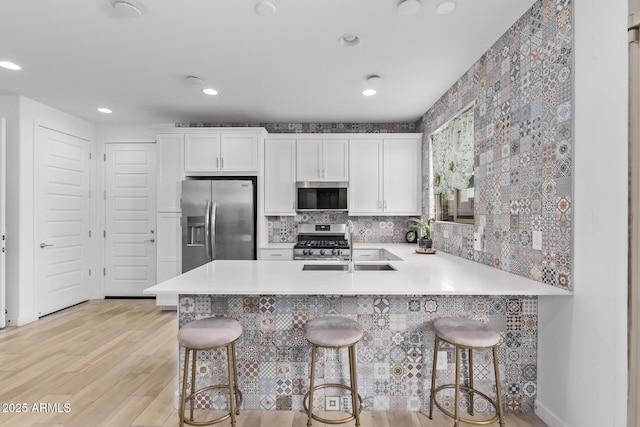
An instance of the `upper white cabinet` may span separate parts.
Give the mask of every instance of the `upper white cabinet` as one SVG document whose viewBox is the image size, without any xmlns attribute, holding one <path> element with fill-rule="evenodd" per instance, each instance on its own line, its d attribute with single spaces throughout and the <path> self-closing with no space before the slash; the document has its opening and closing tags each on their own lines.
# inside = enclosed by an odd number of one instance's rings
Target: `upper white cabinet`
<svg viewBox="0 0 640 427">
<path fill-rule="evenodd" d="M 349 140 L 345 139 L 299 139 L 297 142 L 297 181 L 348 181 L 349 177 Z"/>
<path fill-rule="evenodd" d="M 199 175 L 215 173 L 258 173 L 258 159 L 259 135 L 255 133 L 227 133 L 223 132 L 217 133 L 211 133 L 185 134 L 184 165 L 184 171 L 186 175 Z"/>
<path fill-rule="evenodd" d="M 181 209 L 180 203 L 181 191 L 181 182 L 184 178 L 183 163 L 184 135 L 180 134 L 158 134 L 156 139 L 158 158 L 157 189 L 157 212 L 179 212 Z"/>
<path fill-rule="evenodd" d="M 420 143 L 419 135 L 405 138 L 365 139 L 350 139 L 349 215 L 420 215 Z"/>
<path fill-rule="evenodd" d="M 264 154 L 264 210 L 266 215 L 280 215 L 285 216 L 296 215 L 294 203 L 295 203 L 296 155 L 296 141 L 284 139 L 270 139 L 265 139 Z"/>
</svg>

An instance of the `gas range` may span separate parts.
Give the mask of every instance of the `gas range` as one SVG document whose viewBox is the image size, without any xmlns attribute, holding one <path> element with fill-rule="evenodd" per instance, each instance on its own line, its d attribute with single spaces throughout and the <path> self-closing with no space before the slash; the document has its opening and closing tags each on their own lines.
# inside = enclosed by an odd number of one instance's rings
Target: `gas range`
<svg viewBox="0 0 640 427">
<path fill-rule="evenodd" d="M 342 259 L 343 255 L 348 255 L 349 246 L 348 241 L 345 237 L 346 229 L 346 224 L 298 224 L 298 240 L 294 247 L 293 259 L 314 259 L 318 260 L 322 259 L 333 260 Z"/>
</svg>

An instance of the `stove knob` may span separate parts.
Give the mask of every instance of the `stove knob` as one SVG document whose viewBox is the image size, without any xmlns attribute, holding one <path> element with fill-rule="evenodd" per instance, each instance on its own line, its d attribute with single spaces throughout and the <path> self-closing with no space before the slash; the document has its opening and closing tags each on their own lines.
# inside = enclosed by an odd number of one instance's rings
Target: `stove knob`
<svg viewBox="0 0 640 427">
<path fill-rule="evenodd" d="M 308 249 L 308 255 L 313 255 L 313 250 L 312 249 Z"/>
<path fill-rule="evenodd" d="M 302 251 L 303 255 L 308 255 L 308 249 L 305 249 Z"/>
<path fill-rule="evenodd" d="M 339 249 L 332 249 L 332 252 L 331 252 L 333 256 L 340 256 L 341 254 L 341 250 Z"/>
<path fill-rule="evenodd" d="M 320 249 L 320 255 L 325 255 L 325 249 Z"/>
</svg>

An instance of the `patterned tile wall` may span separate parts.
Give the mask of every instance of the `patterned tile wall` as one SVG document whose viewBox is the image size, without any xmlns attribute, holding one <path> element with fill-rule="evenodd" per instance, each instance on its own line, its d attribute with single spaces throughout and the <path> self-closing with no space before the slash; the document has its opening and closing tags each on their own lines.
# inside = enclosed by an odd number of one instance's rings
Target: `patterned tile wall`
<svg viewBox="0 0 640 427">
<path fill-rule="evenodd" d="M 233 296 L 183 295 L 179 302 L 179 326 L 196 319 L 216 315 L 231 316 L 243 323 L 243 334 L 236 345 L 239 385 L 244 395 L 243 410 L 302 410 L 302 398 L 308 390 L 310 346 L 303 337 L 302 327 L 307 320 L 323 315 L 340 315 L 356 320 L 363 326 L 364 336 L 357 346 L 358 382 L 365 410 L 427 411 L 428 407 L 434 339 L 432 320 L 445 316 L 464 316 L 487 322 L 501 334 L 504 340 L 499 351 L 499 363 L 506 411 L 532 413 L 537 392 L 537 298 L 505 296 L 362 296 L 355 297 L 324 296 Z M 346 381 L 348 377 L 346 350 L 320 350 L 316 383 Z M 196 383 L 198 387 L 226 379 L 226 356 L 220 351 L 198 353 Z M 474 385 L 491 396 L 495 396 L 491 352 L 477 350 L 474 354 Z M 197 403 L 198 407 L 224 409 L 228 403 L 224 393 L 202 396 Z M 454 363 L 449 363 L 447 369 L 438 372 L 437 385 L 454 382 Z M 441 399 L 444 407 L 452 407 L 453 395 L 443 392 Z M 486 412 L 488 406 L 484 400 L 476 399 L 475 406 L 476 412 Z M 313 404 L 320 410 L 324 404 L 323 395 L 320 391 Z M 449 361 L 454 361 L 454 348 L 443 346 L 439 350 L 447 350 Z M 350 405 L 349 397 L 341 394 L 341 405 Z M 340 396 L 339 391 L 328 388 L 327 395 Z M 462 363 L 469 363 L 465 353 Z M 468 405 L 466 398 L 463 394 L 463 405 Z M 181 351 L 181 364 L 185 357 Z"/>
<path fill-rule="evenodd" d="M 267 217 L 268 223 L 268 243 L 291 243 L 297 241 L 297 224 L 302 223 L 345 223 L 347 219 L 351 219 L 354 225 L 354 243 L 406 243 L 405 235 L 411 228 L 408 221 L 409 217 L 397 216 L 351 216 L 341 213 L 328 213 L 319 212 L 300 214 L 293 217 L 288 216 L 278 217 Z"/>
<path fill-rule="evenodd" d="M 423 134 L 423 156 L 428 161 L 428 135 L 471 102 L 475 102 L 475 153 L 476 225 L 485 227 L 485 247 L 483 251 L 473 251 L 473 226 L 438 223 L 435 228 L 434 243 L 436 248 L 551 285 L 568 289 L 573 289 L 572 268 L 572 146 L 572 79 L 573 71 L 572 2 L 568 0 L 539 0 L 448 90 L 420 120 L 419 126 Z M 424 168 L 422 177 L 424 212 L 433 211 L 428 202 L 429 170 Z M 542 232 L 542 250 L 533 250 L 533 231 Z M 449 237 L 443 238 L 446 230 Z"/>
<path fill-rule="evenodd" d="M 419 131 L 417 123 L 225 123 L 176 123 L 175 127 L 263 127 L 270 133 L 410 133 Z"/>
</svg>

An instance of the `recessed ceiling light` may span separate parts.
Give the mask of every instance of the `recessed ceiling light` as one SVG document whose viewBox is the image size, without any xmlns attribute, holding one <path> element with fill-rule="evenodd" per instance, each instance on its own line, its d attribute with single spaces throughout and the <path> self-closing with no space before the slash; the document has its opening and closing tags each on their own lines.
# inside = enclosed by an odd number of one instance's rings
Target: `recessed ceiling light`
<svg viewBox="0 0 640 427">
<path fill-rule="evenodd" d="M 416 13 L 420 9 L 421 5 L 419 0 L 403 0 L 398 4 L 397 8 L 399 15 L 408 15 Z"/>
<path fill-rule="evenodd" d="M 205 88 L 204 90 L 203 88 L 203 93 L 207 94 L 208 95 L 217 95 L 218 93 L 218 91 L 212 88 Z"/>
<path fill-rule="evenodd" d="M 104 107 L 101 107 L 97 109 L 100 112 L 106 114 L 111 114 L 112 112 L 113 111 L 109 109 Z"/>
<path fill-rule="evenodd" d="M 127 1 L 117 0 L 113 5 L 117 12 L 121 15 L 127 17 L 140 17 L 142 14 L 141 10 L 133 4 Z"/>
<path fill-rule="evenodd" d="M 263 1 L 260 2 L 255 5 L 255 11 L 257 15 L 264 16 L 270 16 L 275 14 L 276 13 L 276 9 L 275 5 L 269 2 Z"/>
<path fill-rule="evenodd" d="M 374 89 L 366 89 L 362 91 L 362 95 L 365 96 L 372 96 L 376 94 L 378 92 Z"/>
<path fill-rule="evenodd" d="M 18 65 L 12 62 L 8 61 L 0 61 L 0 67 L 10 70 L 15 71 L 21 70 L 21 67 Z"/>
<path fill-rule="evenodd" d="M 440 3 L 436 8 L 436 12 L 441 15 L 445 15 L 450 13 L 454 11 L 456 7 L 456 2 L 451 0 L 447 0 Z"/>
<path fill-rule="evenodd" d="M 354 47 L 358 45 L 361 41 L 360 37 L 358 34 L 352 33 L 347 33 L 340 36 L 339 40 L 338 40 L 341 45 L 348 47 Z"/>
<path fill-rule="evenodd" d="M 193 85 L 200 85 L 204 82 L 199 77 L 193 76 L 187 76 L 185 79 L 187 82 Z"/>
</svg>

